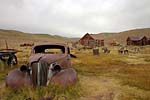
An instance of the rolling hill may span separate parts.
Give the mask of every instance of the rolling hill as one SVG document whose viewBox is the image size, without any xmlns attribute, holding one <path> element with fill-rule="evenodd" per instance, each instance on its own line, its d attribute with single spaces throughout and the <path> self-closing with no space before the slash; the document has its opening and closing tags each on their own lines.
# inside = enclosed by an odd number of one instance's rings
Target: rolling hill
<svg viewBox="0 0 150 100">
<path fill-rule="evenodd" d="M 4 30 L 0 29 L 0 48 L 4 48 L 5 46 L 5 40 L 6 40 L 10 48 L 15 48 L 17 45 L 17 48 L 20 44 L 27 43 L 33 43 L 38 44 L 36 43 L 51 42 L 69 42 L 76 41 L 79 39 L 77 38 L 68 38 L 55 35 L 43 34 L 31 34 L 18 31 L 12 30 Z M 145 36 L 150 37 L 150 28 L 144 28 L 142 29 L 137 29 L 125 31 L 116 33 L 117 32 L 109 33 L 97 33 L 99 34 L 103 34 L 105 39 L 105 44 L 107 44 L 113 41 L 114 40 L 121 44 L 126 44 L 126 40 L 128 36 Z"/>
<path fill-rule="evenodd" d="M 38 44 L 36 43 L 51 42 L 69 42 L 75 40 L 75 39 L 63 37 L 54 35 L 44 34 L 31 34 L 18 31 L 12 30 L 2 30 L 1 28 L 0 33 L 0 46 L 1 48 L 5 47 L 5 40 L 6 40 L 10 48 L 13 48 L 17 46 L 17 48 L 20 44 L 27 43 L 33 43 Z"/>
<path fill-rule="evenodd" d="M 144 28 L 142 29 L 137 29 L 125 31 L 116 33 L 98 33 L 100 34 L 104 34 L 105 42 L 106 43 L 108 43 L 114 40 L 120 43 L 120 44 L 124 44 L 125 46 L 127 37 L 132 36 L 146 36 L 150 38 L 150 28 Z"/>
</svg>

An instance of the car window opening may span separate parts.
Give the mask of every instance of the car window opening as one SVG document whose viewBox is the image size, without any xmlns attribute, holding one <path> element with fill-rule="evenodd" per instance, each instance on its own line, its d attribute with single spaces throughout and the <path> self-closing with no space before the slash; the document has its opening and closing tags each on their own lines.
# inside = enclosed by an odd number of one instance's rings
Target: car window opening
<svg viewBox="0 0 150 100">
<path fill-rule="evenodd" d="M 34 49 L 35 53 L 42 53 L 55 54 L 60 54 L 65 53 L 65 49 L 64 46 L 52 45 L 42 45 L 40 46 L 36 46 Z"/>
</svg>

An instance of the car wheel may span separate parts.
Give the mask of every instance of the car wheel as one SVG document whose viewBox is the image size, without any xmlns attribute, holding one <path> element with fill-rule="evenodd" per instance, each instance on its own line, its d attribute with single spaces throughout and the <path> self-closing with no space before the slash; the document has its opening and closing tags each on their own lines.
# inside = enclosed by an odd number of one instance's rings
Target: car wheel
<svg viewBox="0 0 150 100">
<path fill-rule="evenodd" d="M 8 59 L 8 63 L 7 61 L 8 65 L 17 65 L 18 61 L 17 62 L 17 57 L 14 55 L 10 55 Z"/>
</svg>

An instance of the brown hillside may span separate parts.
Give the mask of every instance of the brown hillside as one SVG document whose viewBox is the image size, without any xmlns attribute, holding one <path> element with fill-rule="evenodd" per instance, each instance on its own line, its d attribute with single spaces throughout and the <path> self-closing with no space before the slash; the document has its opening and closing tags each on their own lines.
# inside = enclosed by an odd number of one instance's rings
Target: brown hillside
<svg viewBox="0 0 150 100">
<path fill-rule="evenodd" d="M 21 45 L 19 44 L 28 43 L 33 43 L 33 41 L 36 45 L 36 43 L 47 42 L 66 42 L 75 41 L 79 39 L 77 38 L 68 38 L 55 35 L 53 36 L 54 35 L 42 34 L 30 34 L 18 31 L 12 30 L 0 30 L 0 48 L 4 48 L 5 46 L 5 40 L 7 41 L 10 48 L 16 48 L 14 47 Z M 114 40 L 120 43 L 121 44 L 127 45 L 126 44 L 126 40 L 128 36 L 145 36 L 150 37 L 150 28 L 146 28 L 142 29 L 137 29 L 125 31 L 117 33 L 98 33 L 100 34 L 104 34 L 105 39 L 105 43 L 108 44 L 108 43 L 113 41 Z"/>
<path fill-rule="evenodd" d="M 72 39 L 64 37 L 59 36 L 55 36 L 46 34 L 30 34 L 26 33 L 13 30 L 0 30 L 0 48 L 4 48 L 5 46 L 5 39 L 8 43 L 8 46 L 11 48 L 16 48 L 14 47 L 21 45 L 19 44 L 28 43 L 33 43 L 37 44 L 35 43 L 50 42 L 67 42 L 72 41 Z"/>
<path fill-rule="evenodd" d="M 117 33 L 101 33 L 104 34 L 105 38 L 105 42 L 107 43 L 112 41 L 115 40 L 121 44 L 126 45 L 126 40 L 128 36 L 145 36 L 150 37 L 150 28 L 146 28 L 142 29 L 137 29 L 125 31 Z"/>
</svg>

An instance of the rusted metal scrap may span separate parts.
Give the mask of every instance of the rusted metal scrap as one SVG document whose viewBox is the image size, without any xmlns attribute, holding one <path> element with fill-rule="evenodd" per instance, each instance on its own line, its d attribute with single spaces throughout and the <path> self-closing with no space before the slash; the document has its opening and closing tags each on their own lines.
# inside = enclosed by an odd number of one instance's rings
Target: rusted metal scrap
<svg viewBox="0 0 150 100">
<path fill-rule="evenodd" d="M 35 87 L 40 86 L 46 86 L 50 84 L 50 83 L 52 84 L 64 86 L 70 86 L 75 84 L 77 80 L 77 74 L 75 70 L 76 69 L 71 68 L 71 56 L 73 57 L 77 57 L 70 54 L 70 52 L 69 48 L 66 44 L 54 43 L 49 43 L 51 44 L 47 44 L 37 45 L 32 48 L 31 54 L 29 58 L 29 62 L 28 66 L 23 65 L 23 66 L 20 67 L 20 69 L 15 69 L 8 73 L 7 77 L 6 78 L 6 86 L 14 88 L 20 88 L 23 86 L 31 86 Z"/>
<path fill-rule="evenodd" d="M 2 49 L 0 49 L 0 60 L 4 62 L 7 62 L 8 65 L 12 65 L 10 64 L 15 65 L 19 62 L 17 62 L 17 58 L 15 54 L 18 52 L 22 52 L 22 51 L 14 49 L 12 49 L 8 48 L 8 45 L 6 39 L 5 42 L 6 48 Z"/>
<path fill-rule="evenodd" d="M 120 49 L 118 51 L 119 54 L 128 54 L 128 49 L 125 47 L 120 47 Z"/>
<path fill-rule="evenodd" d="M 14 49 L 0 49 L 0 60 L 4 62 L 8 61 L 7 62 L 8 66 L 9 65 L 13 64 L 11 65 L 15 65 L 19 62 L 17 62 L 17 58 L 15 54 L 18 52 L 22 52 L 21 51 Z"/>
<path fill-rule="evenodd" d="M 21 46 L 19 47 L 25 47 L 29 46 L 30 47 L 34 46 L 34 43 L 24 43 L 19 45 Z"/>
<path fill-rule="evenodd" d="M 107 47 L 103 47 L 102 49 L 104 53 L 110 53 L 110 51 Z"/>
</svg>

